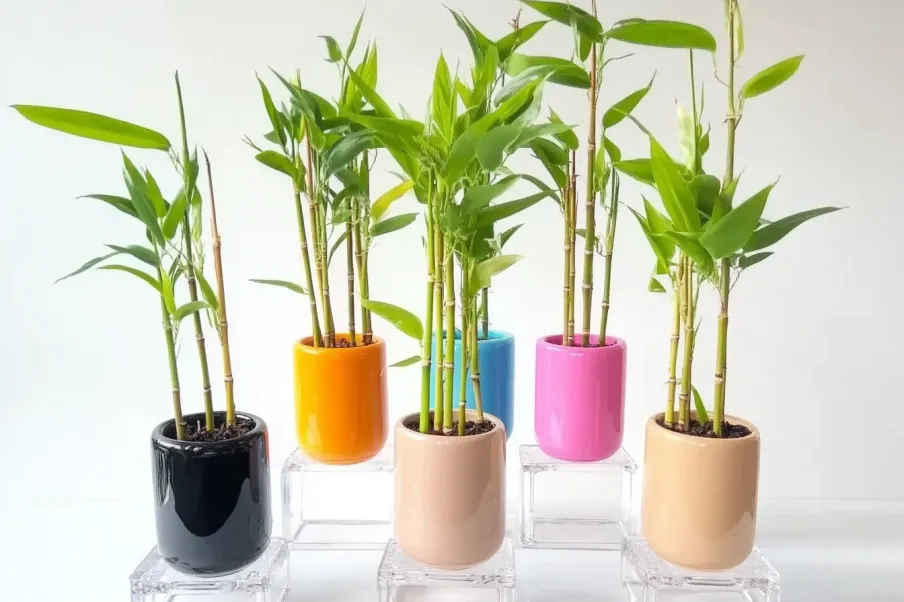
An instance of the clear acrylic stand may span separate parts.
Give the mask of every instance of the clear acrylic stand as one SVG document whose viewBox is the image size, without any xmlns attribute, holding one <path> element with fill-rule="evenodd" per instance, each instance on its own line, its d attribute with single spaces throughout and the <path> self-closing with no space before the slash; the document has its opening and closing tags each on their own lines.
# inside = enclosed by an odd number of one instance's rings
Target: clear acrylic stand
<svg viewBox="0 0 904 602">
<path fill-rule="evenodd" d="M 287 544 L 283 539 L 274 537 L 264 552 L 255 562 L 235 573 L 217 577 L 205 577 L 182 574 L 171 567 L 159 556 L 156 545 L 130 576 L 131 602 L 194 602 L 202 596 L 218 596 L 216 600 L 223 600 L 226 595 L 231 602 L 285 602 L 288 598 L 290 582 Z"/>
<path fill-rule="evenodd" d="M 546 454 L 536 445 L 521 445 L 519 449 L 522 472 L 521 495 L 520 537 L 521 547 L 529 548 L 620 550 L 623 537 L 633 534 L 632 505 L 632 487 L 637 465 L 623 447 L 608 459 L 595 462 L 571 462 L 554 458 Z"/>
<path fill-rule="evenodd" d="M 345 549 L 354 550 L 383 549 L 392 534 L 393 446 L 387 445 L 373 459 L 354 465 L 328 465 L 317 462 L 297 449 L 285 460 L 281 476 L 283 536 L 292 550 Z"/>
<path fill-rule="evenodd" d="M 779 574 L 757 549 L 739 566 L 726 571 L 712 572 L 697 571 L 677 566 L 660 558 L 641 537 L 630 537 L 625 539 L 622 549 L 622 579 L 632 602 L 666 602 L 670 600 L 686 600 L 689 595 L 700 602 L 730 600 L 750 602 L 779 602 Z"/>
<path fill-rule="evenodd" d="M 379 602 L 397 602 L 403 599 L 402 591 L 410 588 L 447 589 L 478 588 L 493 592 L 500 602 L 515 602 L 515 578 L 514 549 L 510 539 L 506 537 L 499 551 L 490 559 L 480 565 L 460 570 L 445 570 L 425 565 L 410 558 L 399 547 L 397 541 L 393 538 L 388 542 L 378 570 Z"/>
</svg>

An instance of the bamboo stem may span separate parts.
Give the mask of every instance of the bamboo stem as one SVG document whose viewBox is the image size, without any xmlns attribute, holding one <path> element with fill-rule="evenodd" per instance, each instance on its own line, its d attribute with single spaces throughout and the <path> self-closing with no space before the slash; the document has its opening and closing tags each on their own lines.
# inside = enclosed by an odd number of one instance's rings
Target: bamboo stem
<svg viewBox="0 0 904 602">
<path fill-rule="evenodd" d="M 433 240 L 434 236 L 433 229 L 432 206 L 433 202 L 432 191 L 428 191 L 426 215 L 427 231 L 426 251 L 427 255 L 427 276 L 426 303 L 423 338 L 422 342 L 421 381 L 421 406 L 419 430 L 422 434 L 430 431 L 430 383 L 432 344 L 433 307 L 435 272 Z"/>
<path fill-rule="evenodd" d="M 606 346 L 608 318 L 610 305 L 610 289 L 614 242 L 616 230 L 619 193 L 619 178 L 617 172 L 613 171 L 611 175 L 612 181 L 610 204 L 610 209 L 607 223 L 604 260 L 605 264 L 604 275 L 604 285 L 602 299 L 602 306 L 600 332 L 598 342 L 600 346 Z"/>
<path fill-rule="evenodd" d="M 571 168 L 570 187 L 570 192 L 571 228 L 570 239 L 569 292 L 570 296 L 568 310 L 568 332 L 569 344 L 575 345 L 575 313 L 576 291 L 576 278 L 577 222 L 576 224 L 577 212 L 576 177 L 576 152 L 573 151 L 570 164 Z"/>
<path fill-rule="evenodd" d="M 484 418 L 482 400 L 481 381 L 479 359 L 479 346 L 476 335 L 476 329 L 472 329 L 472 345 L 470 353 L 472 388 L 474 392 L 475 404 L 475 409 L 478 422 L 483 422 Z"/>
<path fill-rule="evenodd" d="M 212 431 L 215 426 L 213 405 L 206 345 L 200 313 L 194 311 L 193 322 L 201 370 L 203 403 L 205 410 L 205 426 L 208 431 Z M 193 198 L 194 188 L 191 178 L 191 162 L 188 147 L 186 123 L 180 82 L 177 71 L 175 77 L 177 91 L 182 145 L 182 156 L 183 190 L 189 207 Z M 185 242 L 186 268 L 185 273 L 191 302 L 198 302 L 198 295 L 192 247 L 192 238 L 191 221 L 187 210 L 183 219 L 183 233 Z"/>
<path fill-rule="evenodd" d="M 336 347 L 335 326 L 331 303 L 329 276 L 328 253 L 327 245 L 328 241 L 326 223 L 326 200 L 325 198 L 318 202 L 318 214 L 320 222 L 320 232 L 321 254 L 323 265 L 323 288 L 322 292 L 323 298 L 325 321 L 325 331 L 327 347 Z"/>
<path fill-rule="evenodd" d="M 317 217 L 316 202 L 316 192 L 313 179 L 314 167 L 310 127 L 306 122 L 305 127 L 306 151 L 306 172 L 308 205 L 311 228 L 311 244 L 313 248 L 316 274 L 318 286 L 322 292 L 323 286 L 323 259 L 321 253 L 319 221 Z M 314 341 L 316 347 L 328 346 L 322 338 L 319 322 L 316 318 L 316 302 L 317 294 L 313 288 L 310 275 L 310 262 L 306 260 L 306 277 L 309 284 L 308 293 L 311 299 L 312 315 L 314 322 Z M 303 258 L 307 253 L 306 237 L 302 235 L 304 228 L 304 222 L 299 193 L 296 185 L 295 196 L 298 217 L 299 231 L 301 236 Z M 326 306 L 323 306 L 324 322 L 326 319 Z M 295 162 L 300 163 L 300 155 Z M 323 303 L 323 298 L 321 294 L 321 303 Z"/>
<path fill-rule="evenodd" d="M 677 282 L 674 292 L 672 333 L 670 339 L 669 373 L 668 388 L 668 402 L 665 415 L 665 423 L 670 426 L 674 424 L 675 398 L 677 385 L 676 372 L 680 337 L 681 315 L 681 303 L 680 284 L 683 277 L 683 271 L 682 264 L 679 263 Z"/>
<path fill-rule="evenodd" d="M 175 339 L 170 315 L 162 295 L 161 296 L 161 306 L 163 322 L 163 327 L 167 348 L 169 368 L 171 378 L 172 400 L 177 440 L 185 440 L 185 423 L 183 417 L 181 403 L 181 395 L 178 370 L 175 347 Z M 158 266 L 158 277 L 161 277 L 161 270 Z"/>
<path fill-rule="evenodd" d="M 466 402 L 460 400 L 458 410 L 458 436 L 465 436 L 466 416 Z"/>
<path fill-rule="evenodd" d="M 445 260 L 443 235 L 439 225 L 439 210 L 437 206 L 440 199 L 435 199 L 433 208 L 434 212 L 433 221 L 434 232 L 435 258 L 436 264 L 434 274 L 434 309 L 436 352 L 434 402 L 434 429 L 438 432 L 442 430 L 444 422 L 443 394 L 444 388 L 444 380 L 443 365 L 444 361 L 443 334 L 443 312 L 444 264 Z"/>
<path fill-rule="evenodd" d="M 571 302 L 571 279 L 572 235 L 570 189 L 567 185 L 562 192 L 564 219 L 564 254 L 563 277 L 563 312 L 562 339 L 561 344 L 564 346 L 571 346 L 570 334 Z"/>
<path fill-rule="evenodd" d="M 684 319 L 684 326 L 685 332 L 683 366 L 682 373 L 679 412 L 679 419 L 685 431 L 689 430 L 690 422 L 690 398 L 692 387 L 692 370 L 694 339 L 694 316 L 695 312 L 693 291 L 694 269 L 692 259 L 685 257 L 685 266 L 684 282 L 686 303 L 686 313 Z"/>
<path fill-rule="evenodd" d="M 356 255 L 360 294 L 362 300 L 369 300 L 369 279 L 367 271 L 367 250 L 365 244 L 369 245 L 369 241 L 362 237 L 362 214 L 360 200 L 356 197 L 353 201 L 353 229 L 355 241 Z M 372 329 L 370 312 L 361 304 L 362 345 L 369 345 L 372 341 Z"/>
<path fill-rule="evenodd" d="M 346 222 L 346 257 L 348 306 L 347 310 L 348 314 L 348 320 L 349 342 L 352 347 L 357 346 L 355 316 L 355 300 L 354 296 L 355 290 L 354 249 L 353 245 L 354 237 L 352 222 L 350 220 Z"/>
<path fill-rule="evenodd" d="M 229 343 L 225 285 L 222 264 L 221 239 L 218 228 L 215 199 L 212 178 L 211 164 L 205 150 L 204 155 L 208 179 L 211 214 L 211 226 L 215 273 L 217 285 L 218 305 L 217 312 L 222 355 L 226 408 L 226 426 L 235 426 L 236 420 L 234 393 L 234 384 Z"/>
<path fill-rule="evenodd" d="M 489 288 L 483 288 L 481 291 L 481 320 L 482 338 L 485 340 L 489 338 L 489 321 L 488 298 L 488 294 Z"/>
<path fill-rule="evenodd" d="M 454 371 L 455 318 L 456 300 L 454 282 L 454 256 L 450 242 L 446 241 L 444 274 L 445 282 L 444 286 L 445 290 L 445 333 L 445 361 L 444 365 L 445 371 L 444 394 L 444 418 L 443 425 L 445 431 L 453 428 L 453 414 L 454 410 L 453 401 Z"/>
<path fill-rule="evenodd" d="M 596 114 L 597 92 L 597 48 L 594 42 L 591 47 L 590 88 L 588 92 L 590 101 L 589 118 L 589 128 L 587 144 L 586 188 L 585 209 L 585 242 L 584 247 L 582 292 L 583 294 L 581 346 L 589 346 L 593 277 L 593 265 L 595 237 L 595 193 L 594 168 L 596 153 Z"/>
<path fill-rule="evenodd" d="M 462 257 L 461 274 L 460 280 L 461 286 L 462 322 L 461 329 L 459 371 L 459 383 L 460 387 L 459 396 L 459 434 L 464 435 L 463 418 L 467 400 L 467 377 L 471 330 L 477 330 L 477 324 L 476 320 L 472 323 L 470 319 L 470 303 L 467 298 L 466 293 L 468 285 L 468 270 Z"/>
</svg>

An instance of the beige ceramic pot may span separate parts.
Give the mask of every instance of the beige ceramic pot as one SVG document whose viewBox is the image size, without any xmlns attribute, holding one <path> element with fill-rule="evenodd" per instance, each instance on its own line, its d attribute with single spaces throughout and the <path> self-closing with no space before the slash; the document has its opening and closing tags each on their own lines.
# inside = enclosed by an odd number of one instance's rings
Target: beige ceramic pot
<svg viewBox="0 0 904 602">
<path fill-rule="evenodd" d="M 459 569 L 476 565 L 491 558 L 501 547 L 505 531 L 505 453 L 506 435 L 503 423 L 496 417 L 484 413 L 485 418 L 495 423 L 495 428 L 486 433 L 464 437 L 424 435 L 405 426 L 418 423 L 419 414 L 413 414 L 397 422 L 395 428 L 395 506 L 394 517 L 396 536 L 403 551 L 417 561 L 444 569 Z M 474 420 L 477 415 L 469 410 L 467 419 Z"/>
<path fill-rule="evenodd" d="M 725 570 L 737 566 L 747 558 L 753 549 L 756 524 L 760 439 L 759 432 L 752 424 L 734 417 L 726 416 L 728 422 L 745 426 L 751 430 L 751 435 L 736 439 L 721 439 L 690 436 L 665 429 L 656 422 L 664 415 L 660 414 L 649 419 L 646 429 L 641 523 L 644 537 L 656 553 L 669 562 L 692 569 L 707 571 Z"/>
</svg>

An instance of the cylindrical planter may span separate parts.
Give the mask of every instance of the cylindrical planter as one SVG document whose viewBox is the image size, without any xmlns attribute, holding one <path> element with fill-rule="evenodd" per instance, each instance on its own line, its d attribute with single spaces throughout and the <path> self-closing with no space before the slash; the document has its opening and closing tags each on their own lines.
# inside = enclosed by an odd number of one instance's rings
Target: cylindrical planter
<svg viewBox="0 0 904 602">
<path fill-rule="evenodd" d="M 699 437 L 675 432 L 661 426 L 656 422 L 664 416 L 660 414 L 648 420 L 646 431 L 641 522 L 644 537 L 655 552 L 670 563 L 698 570 L 724 570 L 736 567 L 752 553 L 755 538 L 760 439 L 759 432 L 752 424 L 734 417 L 726 416 L 728 422 L 745 426 L 752 432 L 746 437 L 731 439 Z"/>
<path fill-rule="evenodd" d="M 151 439 L 154 486 L 155 516 L 158 552 L 174 569 L 187 574 L 210 576 L 225 575 L 239 570 L 256 560 L 267 547 L 271 534 L 270 476 L 267 426 L 259 417 L 245 413 L 237 413 L 238 421 L 250 421 L 254 428 L 240 437 L 216 442 L 179 441 L 175 437 L 175 422 L 171 419 L 160 424 L 153 430 Z M 184 416 L 187 423 L 204 420 L 204 413 Z M 217 412 L 215 416 L 218 426 L 225 421 L 225 412 Z"/>
<path fill-rule="evenodd" d="M 539 338 L 536 349 L 535 404 L 535 434 L 539 447 L 550 456 L 571 462 L 589 462 L 603 460 L 613 455 L 621 446 L 623 437 L 627 348 L 624 340 L 607 336 L 605 346 L 597 348 L 598 336 L 590 335 L 590 347 L 561 346 L 561 334 Z"/>
<path fill-rule="evenodd" d="M 375 336 L 371 345 L 359 346 L 330 348 L 314 347 L 312 336 L 295 343 L 295 398 L 297 439 L 301 450 L 317 461 L 326 464 L 356 464 L 373 458 L 384 446 L 388 433 L 388 422 L 385 342 Z M 348 335 L 337 335 L 337 339 L 348 339 Z"/>
<path fill-rule="evenodd" d="M 395 502 L 394 519 L 396 536 L 403 551 L 414 560 L 443 569 L 460 569 L 476 565 L 491 558 L 501 547 L 505 531 L 505 454 L 506 440 L 504 426 L 498 418 L 485 414 L 485 419 L 493 421 L 495 428 L 486 433 L 464 436 L 442 436 L 422 434 L 407 427 L 412 424 L 417 429 L 419 414 L 412 414 L 395 424 Z M 468 420 L 474 420 L 477 415 L 469 411 Z"/>
<path fill-rule="evenodd" d="M 480 370 L 481 396 L 483 411 L 501 419 L 505 427 L 507 438 L 511 437 L 514 424 L 514 393 L 515 341 L 513 335 L 502 331 L 490 330 L 487 339 L 478 340 L 478 358 Z M 457 409 L 460 397 L 461 361 L 461 333 L 457 331 L 455 337 L 453 396 L 454 407 Z M 475 399 L 469 362 L 466 372 L 467 383 L 466 390 L 467 409 L 476 410 Z M 435 406 L 435 364 L 431 372 L 430 402 L 432 410 Z"/>
</svg>

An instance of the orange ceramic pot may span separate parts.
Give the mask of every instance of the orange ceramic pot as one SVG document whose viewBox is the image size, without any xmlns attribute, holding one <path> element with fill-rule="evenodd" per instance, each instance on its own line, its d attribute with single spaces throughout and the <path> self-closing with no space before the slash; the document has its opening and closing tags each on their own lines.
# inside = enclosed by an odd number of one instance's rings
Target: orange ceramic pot
<svg viewBox="0 0 904 602">
<path fill-rule="evenodd" d="M 326 464 L 356 464 L 374 457 L 384 446 L 388 433 L 388 421 L 385 342 L 375 336 L 371 344 L 364 346 L 330 348 L 314 347 L 312 336 L 296 342 L 294 352 L 296 427 L 298 443 L 302 451 L 317 461 Z M 337 339 L 348 340 L 348 335 L 337 333 Z"/>
</svg>

